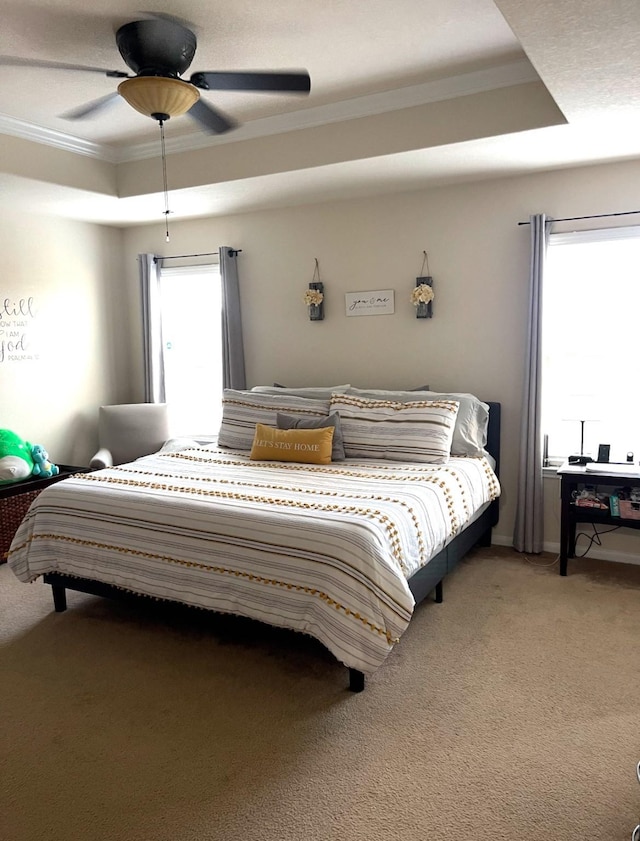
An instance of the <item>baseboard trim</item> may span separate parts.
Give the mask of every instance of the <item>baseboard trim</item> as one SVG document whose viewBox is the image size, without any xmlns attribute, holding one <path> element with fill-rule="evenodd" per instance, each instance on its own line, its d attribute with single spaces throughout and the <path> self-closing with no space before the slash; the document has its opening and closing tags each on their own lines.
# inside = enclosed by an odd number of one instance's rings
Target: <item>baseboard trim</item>
<svg viewBox="0 0 640 841">
<path fill-rule="evenodd" d="M 640 565 L 640 555 L 605 549 L 603 547 L 593 546 L 589 551 L 587 557 L 595 559 L 627 564 Z M 499 546 L 504 546 L 513 547 L 513 543 L 512 539 L 505 536 L 493 533 L 492 538 L 492 543 Z M 560 546 L 559 542 L 549 542 L 545 541 L 543 545 L 543 551 L 553 554 L 558 555 L 560 551 Z"/>
</svg>

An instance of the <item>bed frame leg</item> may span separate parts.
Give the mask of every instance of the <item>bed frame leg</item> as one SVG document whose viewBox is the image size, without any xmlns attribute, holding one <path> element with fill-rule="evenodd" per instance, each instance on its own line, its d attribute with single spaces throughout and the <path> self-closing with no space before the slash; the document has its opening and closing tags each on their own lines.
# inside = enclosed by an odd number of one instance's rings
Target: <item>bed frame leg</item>
<svg viewBox="0 0 640 841">
<path fill-rule="evenodd" d="M 55 612 L 62 612 L 67 609 L 66 594 L 66 590 L 62 585 L 51 584 L 52 590 Z"/>
<path fill-rule="evenodd" d="M 478 547 L 490 547 L 492 544 L 492 529 L 490 528 L 483 533 L 478 541 Z"/>
<path fill-rule="evenodd" d="M 353 692 L 362 692 L 365 687 L 365 677 L 364 673 L 352 668 L 349 668 L 349 690 Z"/>
<path fill-rule="evenodd" d="M 442 580 L 436 584 L 435 591 L 435 597 L 434 599 L 436 603 L 443 603 L 443 587 Z"/>
</svg>

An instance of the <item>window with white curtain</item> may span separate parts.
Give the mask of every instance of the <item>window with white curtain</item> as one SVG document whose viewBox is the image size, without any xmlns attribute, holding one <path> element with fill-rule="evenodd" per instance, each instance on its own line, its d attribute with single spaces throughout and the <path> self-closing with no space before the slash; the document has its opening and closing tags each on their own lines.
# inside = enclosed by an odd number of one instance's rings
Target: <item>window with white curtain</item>
<svg viewBox="0 0 640 841">
<path fill-rule="evenodd" d="M 547 439 L 549 464 L 558 464 L 573 454 L 580 454 L 582 433 L 584 454 L 597 459 L 599 444 L 610 444 L 610 461 L 626 461 L 629 452 L 636 463 L 640 460 L 640 390 L 637 371 L 640 305 L 640 227 L 626 227 L 550 235 L 544 277 L 542 323 L 542 430 Z"/>
<path fill-rule="evenodd" d="M 160 306 L 164 364 L 165 398 L 169 408 L 172 433 L 177 436 L 208 437 L 217 434 L 220 425 L 222 405 L 221 282 L 219 265 L 206 265 L 175 267 L 161 267 L 159 271 Z"/>
</svg>

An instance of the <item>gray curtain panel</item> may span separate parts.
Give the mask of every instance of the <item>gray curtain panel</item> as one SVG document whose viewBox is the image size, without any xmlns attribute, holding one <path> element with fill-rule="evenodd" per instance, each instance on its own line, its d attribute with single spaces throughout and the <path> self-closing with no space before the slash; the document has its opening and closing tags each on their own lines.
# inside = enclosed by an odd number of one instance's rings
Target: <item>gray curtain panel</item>
<svg viewBox="0 0 640 841">
<path fill-rule="evenodd" d="M 165 403 L 165 389 L 163 347 L 160 312 L 158 263 L 154 254 L 143 253 L 138 255 L 139 274 L 141 287 L 143 331 L 143 351 L 145 402 L 150 403 Z"/>
<path fill-rule="evenodd" d="M 542 282 L 551 220 L 544 214 L 530 215 L 531 250 L 529 314 L 527 340 L 526 365 L 524 376 L 516 518 L 514 532 L 514 546 L 518 551 L 536 553 L 543 552 L 544 534 L 541 412 L 541 348 Z"/>
<path fill-rule="evenodd" d="M 222 351 L 223 373 L 223 387 L 241 390 L 246 388 L 246 381 L 240 297 L 237 263 L 237 251 L 227 246 L 219 247 L 219 256 L 222 287 Z"/>
</svg>

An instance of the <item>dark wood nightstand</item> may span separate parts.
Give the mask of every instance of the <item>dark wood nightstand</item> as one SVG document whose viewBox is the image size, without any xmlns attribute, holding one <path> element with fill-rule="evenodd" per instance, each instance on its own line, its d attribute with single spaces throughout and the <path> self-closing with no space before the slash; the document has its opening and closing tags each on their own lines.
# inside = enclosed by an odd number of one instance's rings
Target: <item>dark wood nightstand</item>
<svg viewBox="0 0 640 841">
<path fill-rule="evenodd" d="M 561 478 L 561 527 L 560 550 L 560 575 L 567 575 L 567 560 L 575 556 L 576 528 L 577 523 L 586 523 L 609 525 L 635 529 L 640 529 L 640 519 L 631 519 L 612 515 L 609 509 L 601 509 L 576 505 L 573 493 L 581 486 L 588 485 L 611 489 L 627 486 L 640 486 L 640 466 L 635 466 L 632 471 L 622 469 L 616 470 L 616 465 L 603 463 L 593 463 L 588 471 L 586 466 L 565 463 L 558 471 Z"/>
<path fill-rule="evenodd" d="M 79 472 L 89 472 L 91 468 L 68 465 L 58 465 L 59 472 L 56 476 L 41 478 L 36 477 L 29 479 L 0 485 L 0 563 L 6 562 L 9 547 L 18 528 L 33 501 L 44 488 Z"/>
</svg>

